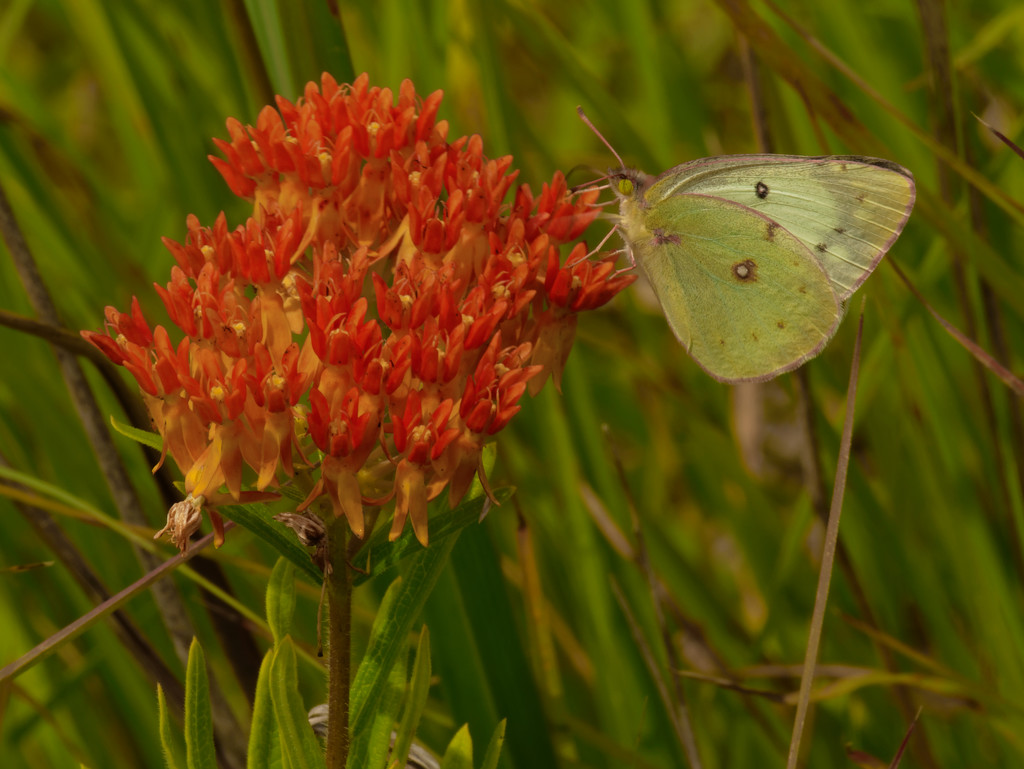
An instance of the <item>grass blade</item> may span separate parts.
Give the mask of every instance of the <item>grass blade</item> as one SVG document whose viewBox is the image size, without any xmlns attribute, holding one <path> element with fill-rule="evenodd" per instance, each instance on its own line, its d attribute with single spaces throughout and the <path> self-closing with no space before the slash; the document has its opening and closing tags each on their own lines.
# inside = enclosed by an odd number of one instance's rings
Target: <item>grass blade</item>
<svg viewBox="0 0 1024 769">
<path fill-rule="evenodd" d="M 847 392 L 846 411 L 834 484 L 833 496 L 828 519 L 821 561 L 817 591 L 810 627 L 794 724 L 787 761 L 787 769 L 796 769 L 803 732 L 811 697 L 811 689 L 813 684 L 839 532 L 839 528 L 853 433 L 855 404 L 860 363 L 860 351 L 863 328 L 863 314 L 861 314 L 853 353 L 850 377 Z"/>
</svg>

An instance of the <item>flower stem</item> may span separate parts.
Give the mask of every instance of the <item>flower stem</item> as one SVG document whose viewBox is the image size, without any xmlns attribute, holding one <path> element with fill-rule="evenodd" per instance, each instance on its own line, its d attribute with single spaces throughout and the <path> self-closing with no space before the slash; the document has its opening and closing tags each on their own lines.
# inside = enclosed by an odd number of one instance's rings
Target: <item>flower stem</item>
<svg viewBox="0 0 1024 769">
<path fill-rule="evenodd" d="M 326 759 L 328 769 L 344 769 L 349 751 L 349 696 L 350 692 L 352 573 L 346 558 L 349 535 L 347 520 L 343 517 L 334 521 L 330 527 L 328 535 L 327 573 L 325 577 L 328 581 L 328 629 L 329 681 L 328 702 L 329 706 Z"/>
</svg>

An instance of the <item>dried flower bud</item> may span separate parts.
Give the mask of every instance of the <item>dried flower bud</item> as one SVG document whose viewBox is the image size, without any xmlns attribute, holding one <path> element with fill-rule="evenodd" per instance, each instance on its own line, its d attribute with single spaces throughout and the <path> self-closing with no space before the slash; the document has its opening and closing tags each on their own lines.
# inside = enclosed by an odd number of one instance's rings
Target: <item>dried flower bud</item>
<svg viewBox="0 0 1024 769">
<path fill-rule="evenodd" d="M 175 544 L 182 553 L 187 552 L 190 538 L 193 533 L 199 529 L 202 521 L 202 507 L 205 501 L 203 496 L 194 497 L 190 494 L 186 499 L 171 506 L 168 513 L 165 527 L 156 533 L 153 538 L 155 540 L 166 534 L 167 538 Z"/>
</svg>

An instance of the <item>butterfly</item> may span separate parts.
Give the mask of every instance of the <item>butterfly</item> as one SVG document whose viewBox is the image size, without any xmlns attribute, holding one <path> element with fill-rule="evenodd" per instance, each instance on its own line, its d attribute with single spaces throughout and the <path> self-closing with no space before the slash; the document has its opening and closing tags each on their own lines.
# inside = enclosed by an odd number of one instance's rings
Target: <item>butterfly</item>
<svg viewBox="0 0 1024 769">
<path fill-rule="evenodd" d="M 713 157 L 680 164 L 655 177 L 625 166 L 617 153 L 579 109 L 580 116 L 611 150 L 622 167 L 609 173 L 610 185 L 620 204 L 615 226 L 624 241 L 631 264 L 639 267 L 654 289 L 669 325 L 682 345 L 706 372 L 721 382 L 764 381 L 794 369 L 821 352 L 838 328 L 850 296 L 868 277 L 903 230 L 916 199 L 912 172 L 888 160 L 854 155 L 810 157 L 791 155 L 756 154 Z"/>
</svg>

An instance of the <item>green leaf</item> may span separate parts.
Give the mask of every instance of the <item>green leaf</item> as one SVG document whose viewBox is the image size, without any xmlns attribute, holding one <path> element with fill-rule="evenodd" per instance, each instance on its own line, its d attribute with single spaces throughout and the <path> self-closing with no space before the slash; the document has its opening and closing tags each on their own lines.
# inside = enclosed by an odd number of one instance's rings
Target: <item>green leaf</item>
<svg viewBox="0 0 1024 769">
<path fill-rule="evenodd" d="M 371 716 L 380 706 L 388 686 L 388 674 L 407 642 L 408 636 L 440 574 L 458 537 L 457 533 L 438 543 L 433 543 L 427 548 L 421 548 L 405 576 L 390 586 L 375 619 L 367 651 L 359 667 L 351 688 L 351 714 L 350 729 L 354 735 L 369 727 Z"/>
<path fill-rule="evenodd" d="M 282 556 L 277 561 L 269 579 L 266 594 L 266 606 L 268 622 L 274 638 L 275 646 L 279 644 L 283 638 L 289 634 L 295 609 L 295 567 L 293 563 Z"/>
<path fill-rule="evenodd" d="M 274 653 L 270 675 L 270 693 L 286 765 L 294 769 L 315 769 L 325 766 L 324 755 L 309 724 L 306 710 L 297 686 L 297 664 L 293 641 L 290 636 L 285 636 Z"/>
<path fill-rule="evenodd" d="M 430 639 L 428 627 L 424 625 L 421 631 L 405 706 L 400 725 L 399 725 L 393 754 L 399 766 L 405 766 L 413 739 L 429 695 L 431 670 L 430 647 Z"/>
<path fill-rule="evenodd" d="M 205 667 L 205 658 L 201 647 L 197 639 L 193 638 L 190 648 L 187 662 L 185 696 L 185 727 L 186 761 L 188 769 L 216 769 L 217 765 L 213 737 L 213 731 L 208 679 Z"/>
<path fill-rule="evenodd" d="M 380 706 L 374 712 L 371 726 L 368 732 L 367 762 L 363 763 L 349 763 L 353 768 L 366 766 L 374 769 L 386 767 L 391 743 L 391 738 L 397 718 L 406 681 L 406 669 L 405 660 L 399 660 L 392 667 L 387 679 L 388 684 L 382 697 Z"/>
<path fill-rule="evenodd" d="M 473 769 L 473 756 L 472 741 L 468 725 L 463 725 L 450 742 L 441 761 L 441 769 Z"/>
<path fill-rule="evenodd" d="M 283 765 L 282 747 L 270 691 L 270 678 L 274 652 L 272 649 L 265 656 L 261 664 L 258 676 L 254 700 L 247 755 L 247 769 L 277 769 Z"/>
<path fill-rule="evenodd" d="M 119 421 L 111 415 L 110 419 L 112 427 L 119 433 L 139 443 L 159 451 L 163 451 L 163 439 L 160 434 L 140 429 Z"/>
<path fill-rule="evenodd" d="M 308 553 L 286 527 L 273 520 L 271 510 L 264 504 L 230 505 L 220 506 L 216 509 L 224 517 L 237 523 L 268 543 L 282 555 L 298 567 L 300 572 L 311 582 L 318 586 L 322 583 L 322 575 L 313 563 Z"/>
<path fill-rule="evenodd" d="M 497 769 L 499 759 L 504 741 L 507 719 L 502 719 L 494 730 L 483 761 L 481 765 L 481 769 Z"/>
<path fill-rule="evenodd" d="M 175 728 L 169 715 L 166 698 L 159 682 L 157 687 L 159 720 L 159 732 L 165 760 L 168 769 L 184 769 L 186 762 L 180 735 Z"/>
</svg>

